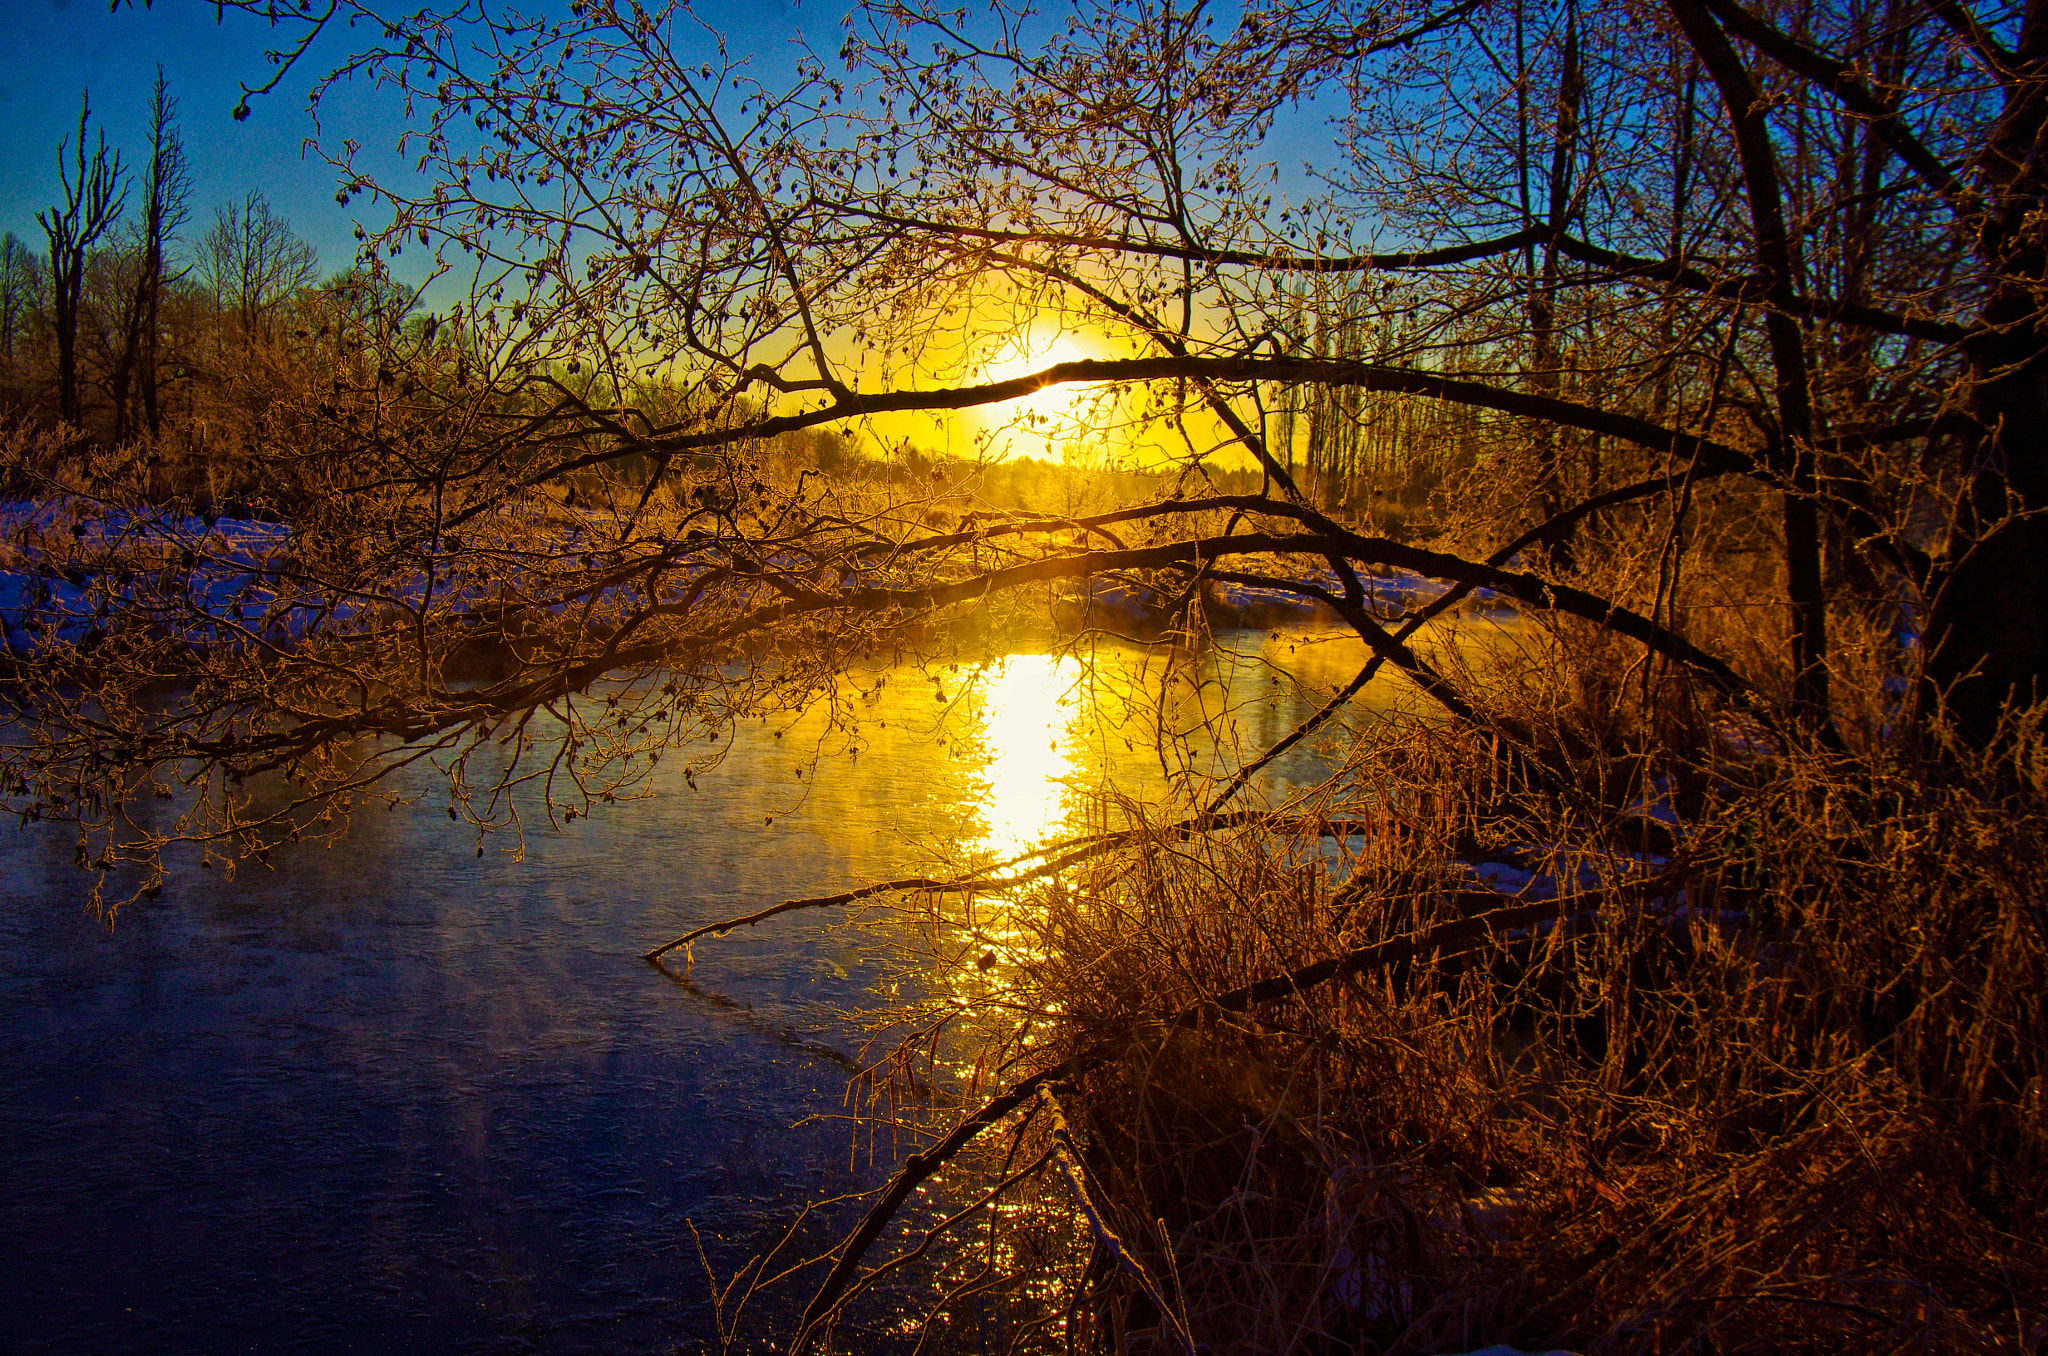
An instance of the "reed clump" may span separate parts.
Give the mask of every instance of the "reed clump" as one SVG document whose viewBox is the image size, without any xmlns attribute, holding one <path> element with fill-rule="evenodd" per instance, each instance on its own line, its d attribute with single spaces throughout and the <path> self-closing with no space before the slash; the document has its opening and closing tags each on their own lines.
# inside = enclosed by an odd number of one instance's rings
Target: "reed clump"
<svg viewBox="0 0 2048 1356">
<path fill-rule="evenodd" d="M 1752 738 L 1697 738 L 1609 744 L 1522 705 L 1522 748 L 1610 766 L 1577 786 L 1544 774 L 1558 758 L 1503 756 L 1516 736 L 1422 727 L 1361 752 L 1325 801 L 1273 828 L 1144 836 L 1127 854 L 1045 887 L 1035 902 L 1037 958 L 1018 969 L 1016 1001 L 1040 1023 L 1048 1058 L 1095 1051 L 1057 1091 L 1105 1227 L 1124 1253 L 1095 1252 L 1075 1320 L 1099 1349 L 1282 1353 L 1462 1351 L 1494 1342 L 1592 1352 L 2040 1351 L 2048 1337 L 2048 768 L 2041 710 L 2016 715 L 1993 753 L 1940 756 Z"/>
</svg>

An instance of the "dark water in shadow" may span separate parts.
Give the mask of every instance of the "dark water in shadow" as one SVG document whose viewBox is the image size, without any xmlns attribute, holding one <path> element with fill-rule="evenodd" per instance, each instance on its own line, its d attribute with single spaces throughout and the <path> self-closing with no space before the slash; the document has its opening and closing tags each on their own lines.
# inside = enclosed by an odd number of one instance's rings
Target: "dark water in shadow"
<svg viewBox="0 0 2048 1356">
<path fill-rule="evenodd" d="M 724 1003 L 681 988 L 636 959 L 641 950 L 699 922 L 897 872 L 914 841 L 1041 834 L 1072 807 L 1052 775 L 1086 781 L 1108 769 L 1140 787 L 1158 765 L 1128 724 L 1101 731 L 1091 699 L 1047 660 L 1027 658 L 1002 699 L 958 676 L 942 745 L 930 679 L 903 680 L 868 712 L 870 747 L 855 761 L 829 758 L 801 782 L 802 733 L 751 729 L 699 794 L 663 781 L 655 798 L 529 841 L 525 863 L 475 851 L 432 796 L 411 808 L 362 812 L 340 844 L 278 853 L 276 870 L 246 869 L 231 884 L 188 864 L 156 903 L 130 905 L 110 931 L 82 909 L 88 887 L 60 830 L 10 834 L 0 892 L 0 1349 L 25 1352 L 688 1351 L 712 1334 L 707 1286 L 688 1219 L 723 1276 L 782 1229 L 805 1198 L 878 1180 L 890 1164 L 852 1154 L 845 1125 L 802 1118 L 842 1109 L 847 1071 L 815 1048 L 856 1048 L 837 1012 L 877 973 L 857 933 L 802 915 L 699 949 L 694 979 Z M 1294 677 L 1251 663 L 1203 671 L 1242 700 L 1247 740 L 1283 730 L 1356 666 L 1356 646 L 1321 650 L 1252 633 L 1234 640 L 1246 660 L 1268 650 Z M 1279 775 L 1308 776 L 1313 756 Z"/>
</svg>

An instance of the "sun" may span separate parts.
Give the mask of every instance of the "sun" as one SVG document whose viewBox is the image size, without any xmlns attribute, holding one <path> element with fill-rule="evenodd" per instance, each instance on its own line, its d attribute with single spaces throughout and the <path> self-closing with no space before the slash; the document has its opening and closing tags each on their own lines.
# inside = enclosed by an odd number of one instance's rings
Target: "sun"
<svg viewBox="0 0 2048 1356">
<path fill-rule="evenodd" d="M 1098 356 L 1078 335 L 1064 331 L 1046 333 L 1035 326 L 1016 333 L 1004 341 L 987 366 L 985 380 L 991 383 L 1012 380 L 1060 363 L 1089 360 Z M 1035 393 L 991 407 L 1001 418 L 1012 418 L 1026 412 L 1042 420 L 1063 421 L 1074 414 L 1092 383 L 1067 383 L 1047 387 Z"/>
</svg>

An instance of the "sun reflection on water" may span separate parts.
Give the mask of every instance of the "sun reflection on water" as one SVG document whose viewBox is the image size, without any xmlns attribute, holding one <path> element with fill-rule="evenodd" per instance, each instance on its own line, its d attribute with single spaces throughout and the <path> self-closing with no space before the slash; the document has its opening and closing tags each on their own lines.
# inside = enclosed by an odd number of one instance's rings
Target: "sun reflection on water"
<svg viewBox="0 0 2048 1356">
<path fill-rule="evenodd" d="M 988 754 L 982 770 L 982 833 L 972 846 L 999 855 L 1009 855 L 1038 845 L 1064 825 L 1073 807 L 1077 726 L 1087 713 L 1081 688 L 1082 666 L 1074 657 L 1017 653 L 1004 658 L 982 680 L 980 705 L 981 735 Z"/>
</svg>

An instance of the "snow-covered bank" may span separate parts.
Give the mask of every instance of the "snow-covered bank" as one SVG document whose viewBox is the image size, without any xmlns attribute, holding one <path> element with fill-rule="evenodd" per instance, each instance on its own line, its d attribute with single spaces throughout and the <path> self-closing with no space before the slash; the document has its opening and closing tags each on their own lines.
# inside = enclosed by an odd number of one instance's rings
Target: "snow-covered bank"
<svg viewBox="0 0 2048 1356">
<path fill-rule="evenodd" d="M 248 518 L 205 518 L 181 512 L 110 512 L 60 501 L 0 503 L 0 640 L 13 658 L 28 662 L 60 648 L 91 648 L 118 630 L 205 651 L 241 645 L 289 647 L 319 629 L 334 634 L 430 601 L 446 615 L 509 600 L 547 614 L 624 603 L 637 596 L 638 585 L 564 588 L 560 563 L 580 550 L 583 533 L 567 525 L 529 558 L 530 546 L 507 544 L 503 550 L 426 552 L 402 573 L 356 582 L 321 576 L 294 558 L 292 530 L 281 524 Z M 1258 627 L 1329 623 L 1329 609 L 1300 589 L 1212 579 L 1203 581 L 1202 603 L 1214 625 Z M 1147 626 L 1158 622 L 1168 600 L 1142 585 L 1109 577 L 1080 580 L 1061 591 L 1058 613 L 1066 619 Z M 1383 616 L 1422 606 L 1442 596 L 1448 586 L 1410 571 L 1360 575 L 1371 608 Z M 661 574 L 665 596 L 680 597 L 707 574 L 728 564 L 711 556 L 668 563 Z M 1301 587 L 1342 595 L 1342 582 L 1326 570 L 1302 576 Z M 1476 589 L 1463 606 L 1492 610 L 1507 606 L 1491 589 Z M 884 582 L 879 571 L 841 570 L 840 586 Z M 808 562 L 774 558 L 760 564 L 804 575 Z M 532 587 L 519 586 L 532 565 Z"/>
</svg>

